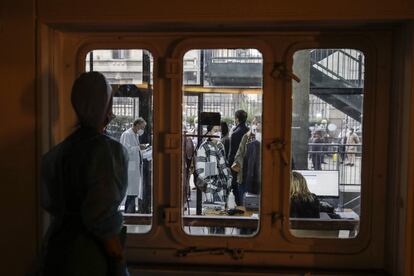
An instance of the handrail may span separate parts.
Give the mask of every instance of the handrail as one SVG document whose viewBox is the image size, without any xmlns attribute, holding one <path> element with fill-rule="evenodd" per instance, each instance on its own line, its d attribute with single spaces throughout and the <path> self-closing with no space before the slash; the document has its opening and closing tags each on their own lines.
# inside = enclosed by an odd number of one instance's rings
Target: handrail
<svg viewBox="0 0 414 276">
<path fill-rule="evenodd" d="M 328 50 L 334 50 L 330 55 L 334 54 L 336 52 L 340 52 L 350 58 L 356 61 L 356 62 L 360 62 L 361 61 L 357 58 L 356 58 L 348 53 L 342 49 L 336 48 L 332 48 L 334 49 L 327 49 Z M 318 51 L 318 50 L 322 50 L 322 49 L 315 49 L 311 50 L 311 53 L 314 53 Z M 364 62 L 361 63 L 364 64 Z M 324 48 L 323 51 L 324 50 L 325 50 Z"/>
<path fill-rule="evenodd" d="M 358 196 L 349 201 L 343 204 L 343 208 L 344 207 L 353 202 L 360 199 L 360 196 Z"/>
<path fill-rule="evenodd" d="M 315 62 L 311 57 L 311 61 L 313 65 L 317 65 L 319 67 L 323 69 L 321 70 L 325 70 L 329 73 L 333 75 L 340 80 L 344 82 L 350 86 L 352 87 L 356 86 L 353 83 L 346 79 L 341 76 L 327 67 L 323 65 L 318 62 Z"/>
<path fill-rule="evenodd" d="M 364 63 L 365 62 L 358 60 L 360 59 L 356 58 L 343 50 L 344 49 L 338 49 L 338 52 L 340 52 L 345 55 L 359 63 L 360 61 L 363 65 Z"/>
<path fill-rule="evenodd" d="M 362 79 L 362 74 L 361 70 L 364 65 L 363 58 L 360 56 L 357 58 L 348 53 L 342 49 L 316 49 L 311 51 L 310 60 L 312 65 L 316 65 L 316 69 L 324 73 L 323 70 L 330 74 L 341 81 L 352 87 L 360 87 Z M 349 81 L 350 79 L 345 78 L 340 75 L 339 72 L 340 57 L 334 58 L 335 57 L 329 58 L 337 52 L 344 56 L 341 60 L 345 61 L 345 58 L 352 60 L 346 63 L 348 72 L 353 63 L 357 65 L 353 68 L 357 70 L 357 75 L 353 75 L 356 79 L 350 78 L 353 80 L 359 81 L 357 85 Z M 323 53 L 329 53 L 322 59 L 318 61 L 318 55 L 323 50 L 328 51 Z M 324 59 L 326 59 L 328 65 L 324 65 L 319 62 Z M 335 60 L 338 72 L 335 69 L 333 65 Z M 325 75 L 330 76 L 326 72 Z M 319 56 L 323 56 L 321 53 Z M 330 63 L 333 66 L 329 66 Z M 343 70 L 346 69 L 342 67 Z"/>
</svg>

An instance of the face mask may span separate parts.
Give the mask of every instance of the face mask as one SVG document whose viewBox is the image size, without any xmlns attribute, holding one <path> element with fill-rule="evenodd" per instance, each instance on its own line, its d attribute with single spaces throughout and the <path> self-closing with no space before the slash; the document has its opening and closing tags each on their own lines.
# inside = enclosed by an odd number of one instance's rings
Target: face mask
<svg viewBox="0 0 414 276">
<path fill-rule="evenodd" d="M 253 133 L 255 134 L 257 131 L 257 126 L 256 125 L 253 125 L 251 126 L 252 132 Z"/>
<path fill-rule="evenodd" d="M 211 140 L 215 142 L 216 142 L 220 141 L 220 137 L 211 137 Z M 216 136 L 220 136 L 216 133 L 212 134 L 212 135 Z"/>
<path fill-rule="evenodd" d="M 260 142 L 261 142 L 262 138 L 262 134 L 260 133 L 256 133 L 255 136 L 256 140 Z"/>
<path fill-rule="evenodd" d="M 137 132 L 138 135 L 141 136 L 144 134 L 144 130 L 143 129 L 139 129 Z"/>
</svg>

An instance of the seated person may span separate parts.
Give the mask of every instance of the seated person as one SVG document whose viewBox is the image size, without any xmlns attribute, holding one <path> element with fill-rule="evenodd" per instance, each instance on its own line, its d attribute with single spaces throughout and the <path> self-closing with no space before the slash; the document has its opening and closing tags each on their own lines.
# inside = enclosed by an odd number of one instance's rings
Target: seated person
<svg viewBox="0 0 414 276">
<path fill-rule="evenodd" d="M 309 190 L 307 186 L 306 179 L 298 172 L 292 172 L 290 190 L 290 218 L 320 218 L 320 211 L 319 207 L 320 205 L 319 201 L 315 194 L 312 194 Z"/>
</svg>

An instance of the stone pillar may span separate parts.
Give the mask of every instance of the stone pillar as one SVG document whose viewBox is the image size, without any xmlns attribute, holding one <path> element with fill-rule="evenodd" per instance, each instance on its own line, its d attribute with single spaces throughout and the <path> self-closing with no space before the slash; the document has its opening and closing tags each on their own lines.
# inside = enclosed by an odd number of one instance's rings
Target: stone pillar
<svg viewBox="0 0 414 276">
<path fill-rule="evenodd" d="M 292 155 L 295 165 L 295 169 L 303 170 L 308 168 L 308 150 L 309 128 L 309 102 L 310 80 L 310 50 L 300 50 L 294 54 L 293 71 L 301 80 L 299 83 L 294 80 L 292 80 L 292 135 Z"/>
</svg>

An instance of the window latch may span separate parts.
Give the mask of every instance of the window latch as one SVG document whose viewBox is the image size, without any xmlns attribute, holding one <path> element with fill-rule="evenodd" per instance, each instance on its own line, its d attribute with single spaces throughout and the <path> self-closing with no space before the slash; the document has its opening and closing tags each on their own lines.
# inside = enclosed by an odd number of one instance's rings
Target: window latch
<svg viewBox="0 0 414 276">
<path fill-rule="evenodd" d="M 284 217 L 282 213 L 272 212 L 271 215 L 271 224 L 273 225 L 275 224 L 277 220 L 283 220 Z"/>
<path fill-rule="evenodd" d="M 163 58 L 165 59 L 160 59 L 159 64 L 160 68 L 159 72 L 161 72 L 161 76 L 160 77 L 171 79 L 178 79 L 180 76 L 181 63 L 180 60 L 171 58 Z"/>
<path fill-rule="evenodd" d="M 292 79 L 299 83 L 301 81 L 299 77 L 292 72 L 292 71 L 287 69 L 285 63 L 281 62 L 276 62 L 273 67 L 271 74 L 272 77 L 277 78 L 281 78 L 289 80 L 293 80 Z"/>
<path fill-rule="evenodd" d="M 282 160 L 284 165 L 286 166 L 289 164 L 288 159 L 285 152 L 285 144 L 286 144 L 284 140 L 280 138 L 278 138 L 276 139 L 268 145 L 268 147 L 274 154 L 277 150 L 278 151 Z"/>
<path fill-rule="evenodd" d="M 177 250 L 177 256 L 182 257 L 190 256 L 205 255 L 220 255 L 229 254 L 233 259 L 238 260 L 243 259 L 244 255 L 244 250 L 240 248 L 205 248 L 190 247 L 186 248 Z"/>
<path fill-rule="evenodd" d="M 167 207 L 165 208 L 164 209 L 163 216 L 165 224 L 165 225 L 169 226 L 177 224 L 179 220 L 179 208 Z"/>
</svg>

